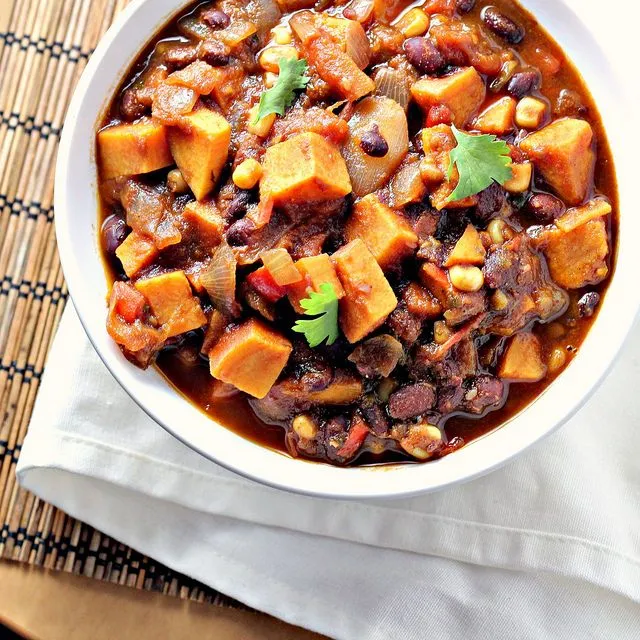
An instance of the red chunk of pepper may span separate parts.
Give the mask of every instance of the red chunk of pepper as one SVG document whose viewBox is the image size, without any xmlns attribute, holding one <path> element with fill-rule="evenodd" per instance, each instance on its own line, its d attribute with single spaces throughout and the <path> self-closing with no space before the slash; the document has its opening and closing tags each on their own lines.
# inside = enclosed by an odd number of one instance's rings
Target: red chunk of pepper
<svg viewBox="0 0 640 640">
<path fill-rule="evenodd" d="M 115 297 L 115 311 L 128 323 L 133 323 L 138 319 L 142 318 L 147 303 L 145 298 L 141 293 L 131 286 L 123 282 L 118 281 L 114 283 L 112 295 Z"/>
<path fill-rule="evenodd" d="M 337 451 L 337 455 L 345 459 L 349 459 L 353 457 L 360 448 L 369 432 L 368 426 L 366 424 L 362 419 L 355 416 L 354 418 L 346 440 L 341 448 Z"/>
<path fill-rule="evenodd" d="M 268 301 L 273 303 L 286 296 L 286 289 L 276 283 L 270 273 L 264 266 L 247 276 L 247 281 L 253 289 Z"/>
<path fill-rule="evenodd" d="M 450 108 L 445 105 L 435 105 L 429 109 L 427 117 L 427 127 L 433 127 L 442 124 L 451 124 L 453 121 L 453 114 Z"/>
</svg>

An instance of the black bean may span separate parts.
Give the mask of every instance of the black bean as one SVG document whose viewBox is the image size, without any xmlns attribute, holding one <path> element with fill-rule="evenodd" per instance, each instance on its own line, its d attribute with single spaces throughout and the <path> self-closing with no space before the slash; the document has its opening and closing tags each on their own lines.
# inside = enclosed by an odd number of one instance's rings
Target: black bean
<svg viewBox="0 0 640 640">
<path fill-rule="evenodd" d="M 378 158 L 383 157 L 388 153 L 389 147 L 387 142 L 382 135 L 377 124 L 374 124 L 372 128 L 363 134 L 361 138 L 360 145 L 364 152 L 369 156 Z"/>
<path fill-rule="evenodd" d="M 458 12 L 462 14 L 470 12 L 474 7 L 477 0 L 457 0 L 456 4 L 456 8 Z"/>
<path fill-rule="evenodd" d="M 209 26 L 213 28 L 223 29 L 228 27 L 231 21 L 229 16 L 221 10 L 211 8 L 202 12 L 201 19 Z"/>
<path fill-rule="evenodd" d="M 108 217 L 105 221 L 102 227 L 102 237 L 105 250 L 110 254 L 114 254 L 115 252 L 125 239 L 127 234 L 127 226 L 125 220 L 120 216 L 115 214 Z"/>
<path fill-rule="evenodd" d="M 255 224 L 249 218 L 242 218 L 231 225 L 227 231 L 226 236 L 230 245 L 239 246 L 247 245 L 251 235 L 255 229 Z"/>
<path fill-rule="evenodd" d="M 233 219 L 237 219 L 245 215 L 252 196 L 250 191 L 246 190 L 238 190 L 229 204 L 225 212 L 226 217 Z"/>
<path fill-rule="evenodd" d="M 213 66 L 224 66 L 228 64 L 230 57 L 230 50 L 224 43 L 214 40 L 206 40 L 201 43 L 198 54 L 200 59 Z"/>
<path fill-rule="evenodd" d="M 464 397 L 465 403 L 465 411 L 476 415 L 480 415 L 489 407 L 494 407 L 502 402 L 504 393 L 504 383 L 499 379 L 490 375 L 481 375 L 472 380 L 469 388 L 466 392 Z"/>
<path fill-rule="evenodd" d="M 362 407 L 362 412 L 366 422 L 374 434 L 379 436 L 383 436 L 387 433 L 389 426 L 389 421 L 383 410 L 381 409 L 379 405 L 372 405 L 367 407 Z"/>
<path fill-rule="evenodd" d="M 578 302 L 578 310 L 580 317 L 585 318 L 592 317 L 600 301 L 600 295 L 595 292 L 589 292 L 582 296 Z"/>
<path fill-rule="evenodd" d="M 496 8 L 491 6 L 486 8 L 482 13 L 482 18 L 487 27 L 494 33 L 513 45 L 521 42 L 525 35 L 525 30 L 510 18 Z"/>
<path fill-rule="evenodd" d="M 421 72 L 427 74 L 434 74 L 441 70 L 446 64 L 445 58 L 435 45 L 430 39 L 423 37 L 414 37 L 406 40 L 404 44 L 404 50 L 408 61 Z"/>
<path fill-rule="evenodd" d="M 540 85 L 540 76 L 538 72 L 532 71 L 525 71 L 514 74 L 507 84 L 507 92 L 517 99 L 520 99 L 538 89 Z"/>
<path fill-rule="evenodd" d="M 536 220 L 543 224 L 548 224 L 552 222 L 563 214 L 565 210 L 565 205 L 560 199 L 550 194 L 542 193 L 538 193 L 531 196 L 527 202 L 526 207 L 527 212 L 531 214 Z"/>
<path fill-rule="evenodd" d="M 478 200 L 474 215 L 483 222 L 487 222 L 501 212 L 505 205 L 507 196 L 506 192 L 499 184 L 494 182 L 489 187 L 478 194 Z"/>
</svg>

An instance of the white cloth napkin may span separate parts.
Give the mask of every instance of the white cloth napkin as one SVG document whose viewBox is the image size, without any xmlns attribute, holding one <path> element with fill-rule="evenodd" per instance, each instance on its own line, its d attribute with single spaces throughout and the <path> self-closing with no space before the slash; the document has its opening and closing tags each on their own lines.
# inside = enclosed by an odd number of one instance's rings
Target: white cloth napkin
<svg viewBox="0 0 640 640">
<path fill-rule="evenodd" d="M 146 554 L 256 608 L 336 638 L 532 638 L 577 638 L 636 639 L 640 629 L 640 397 L 636 388 L 640 373 L 640 335 L 637 330 L 612 374 L 586 406 L 569 424 L 507 467 L 474 482 L 432 495 L 393 502 L 357 503 L 309 498 L 273 490 L 245 480 L 207 461 L 171 437 L 136 406 L 110 376 L 87 341 L 72 308 L 67 309 L 50 356 L 18 468 L 19 482 L 42 498 Z"/>
</svg>

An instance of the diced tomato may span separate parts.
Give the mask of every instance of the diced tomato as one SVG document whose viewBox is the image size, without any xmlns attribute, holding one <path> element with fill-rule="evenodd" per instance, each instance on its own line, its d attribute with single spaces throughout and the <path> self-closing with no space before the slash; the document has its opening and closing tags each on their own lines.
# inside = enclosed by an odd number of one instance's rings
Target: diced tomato
<svg viewBox="0 0 640 640">
<path fill-rule="evenodd" d="M 342 447 L 338 450 L 337 455 L 343 458 L 348 459 L 352 458 L 360 448 L 369 432 L 369 430 L 366 424 L 363 420 L 356 416 L 353 420 L 351 427 L 346 440 Z"/>
<path fill-rule="evenodd" d="M 455 13 L 456 5 L 456 0 L 428 0 L 422 8 L 429 15 L 440 14 L 451 16 Z"/>
<path fill-rule="evenodd" d="M 451 124 L 453 120 L 453 115 L 449 107 L 445 105 L 437 105 L 430 108 L 427 117 L 427 127 L 433 127 L 440 124 Z"/>
<path fill-rule="evenodd" d="M 269 272 L 265 267 L 261 267 L 256 271 L 250 274 L 246 280 L 260 295 L 270 302 L 276 302 L 286 295 L 286 289 L 283 287 L 277 284 Z"/>
<path fill-rule="evenodd" d="M 128 323 L 132 323 L 141 318 L 147 303 L 143 295 L 133 287 L 126 283 L 117 281 L 114 284 L 112 291 L 112 298 L 115 302 L 115 311 Z"/>
</svg>

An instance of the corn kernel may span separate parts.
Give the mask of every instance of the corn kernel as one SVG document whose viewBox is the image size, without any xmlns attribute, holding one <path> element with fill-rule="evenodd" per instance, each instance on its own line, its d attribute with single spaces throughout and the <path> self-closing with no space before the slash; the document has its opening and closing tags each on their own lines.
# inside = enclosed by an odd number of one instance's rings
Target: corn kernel
<svg viewBox="0 0 640 640">
<path fill-rule="evenodd" d="M 292 420 L 292 427 L 295 433 L 303 440 L 311 440 L 316 437 L 318 429 L 316 424 L 312 418 L 307 414 L 299 414 Z"/>
<path fill-rule="evenodd" d="M 503 220 L 499 219 L 494 219 L 488 224 L 487 230 L 494 244 L 500 245 L 505 242 L 504 230 L 505 231 L 507 225 Z"/>
<path fill-rule="evenodd" d="M 545 117 L 547 109 L 547 105 L 539 99 L 528 96 L 519 101 L 516 107 L 515 121 L 518 126 L 526 129 L 530 129 L 534 130 L 539 128 Z"/>
<path fill-rule="evenodd" d="M 442 345 L 451 337 L 452 333 L 450 329 L 447 326 L 445 322 L 440 320 L 434 323 L 434 340 L 437 344 Z"/>
<path fill-rule="evenodd" d="M 533 168 L 531 162 L 527 162 L 523 163 L 512 164 L 513 177 L 503 184 L 504 188 L 511 193 L 522 193 L 528 190 L 531 182 Z"/>
<path fill-rule="evenodd" d="M 482 270 L 475 266 L 470 266 L 454 265 L 449 270 L 449 274 L 450 280 L 454 287 L 462 291 L 469 292 L 477 292 L 484 286 L 484 276 Z"/>
<path fill-rule="evenodd" d="M 497 311 L 502 311 L 507 308 L 509 303 L 509 299 L 505 293 L 502 290 L 498 289 L 493 294 L 491 297 L 491 304 L 493 309 Z"/>
<path fill-rule="evenodd" d="M 263 82 L 266 88 L 269 89 L 273 87 L 277 82 L 279 77 L 279 73 L 267 72 L 263 74 Z"/>
<path fill-rule="evenodd" d="M 400 441 L 400 445 L 411 455 L 418 459 L 423 460 L 430 458 L 433 454 L 423 447 L 417 445 L 416 442 L 427 445 L 434 442 L 438 442 L 442 440 L 442 435 L 438 427 L 425 423 L 411 426 L 407 435 Z"/>
<path fill-rule="evenodd" d="M 398 20 L 395 26 L 406 38 L 409 38 L 423 35 L 428 30 L 430 23 L 429 15 L 424 12 L 421 8 L 413 8 Z"/>
<path fill-rule="evenodd" d="M 567 358 L 565 350 L 559 347 L 555 347 L 552 351 L 548 359 L 548 366 L 549 372 L 554 373 L 561 369 L 565 365 Z"/>
<path fill-rule="evenodd" d="M 258 114 L 259 107 L 256 103 L 250 110 L 248 115 L 247 128 L 248 132 L 263 138 L 268 136 L 276 118 L 276 114 L 273 113 L 260 118 L 256 123 L 255 120 Z"/>
<path fill-rule="evenodd" d="M 563 337 L 566 333 L 566 329 L 561 323 L 557 322 L 550 323 L 546 327 L 546 331 L 548 338 L 554 340 Z"/>
<path fill-rule="evenodd" d="M 276 45 L 264 49 L 260 55 L 258 61 L 262 69 L 268 72 L 277 73 L 279 72 L 279 62 L 282 58 L 293 60 L 298 60 L 298 52 L 294 46 L 288 45 Z"/>
<path fill-rule="evenodd" d="M 232 178 L 234 183 L 238 188 L 247 190 L 254 188 L 261 178 L 263 173 L 262 166 L 254 159 L 249 158 L 240 163 L 233 172 Z"/>
<path fill-rule="evenodd" d="M 275 41 L 278 45 L 289 45 L 292 41 L 292 34 L 290 30 L 287 26 L 282 25 L 278 25 L 272 29 L 272 34 Z"/>
<path fill-rule="evenodd" d="M 189 187 L 184 178 L 180 170 L 176 168 L 170 171 L 167 176 L 167 185 L 170 191 L 174 193 L 180 194 L 185 193 L 189 191 Z"/>
</svg>

